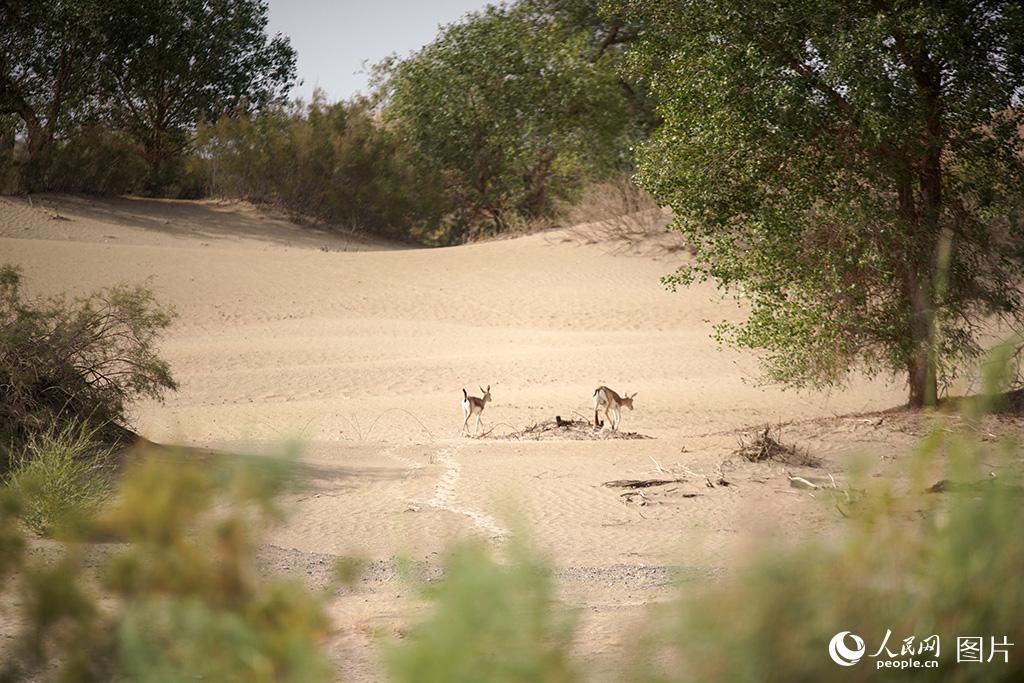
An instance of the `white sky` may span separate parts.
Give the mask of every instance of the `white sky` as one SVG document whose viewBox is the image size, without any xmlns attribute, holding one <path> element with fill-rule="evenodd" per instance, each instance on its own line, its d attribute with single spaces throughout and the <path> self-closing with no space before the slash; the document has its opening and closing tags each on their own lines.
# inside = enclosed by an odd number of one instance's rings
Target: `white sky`
<svg viewBox="0 0 1024 683">
<path fill-rule="evenodd" d="M 308 99 L 316 86 L 324 90 L 330 100 L 346 99 L 358 92 L 367 90 L 367 67 L 392 53 L 404 56 L 430 42 L 435 36 L 439 27 L 457 20 L 469 11 L 480 9 L 490 3 L 484 0 L 269 0 L 269 33 L 286 33 L 297 52 L 298 77 L 304 82 L 292 91 L 292 96 Z"/>
</svg>

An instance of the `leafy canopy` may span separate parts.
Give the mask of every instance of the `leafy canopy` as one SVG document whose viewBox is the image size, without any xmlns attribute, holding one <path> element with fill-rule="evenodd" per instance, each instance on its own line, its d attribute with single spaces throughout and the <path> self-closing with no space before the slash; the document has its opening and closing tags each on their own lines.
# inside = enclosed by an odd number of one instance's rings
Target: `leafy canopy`
<svg viewBox="0 0 1024 683">
<path fill-rule="evenodd" d="M 95 113 L 94 98 L 99 87 L 97 67 L 100 55 L 109 49 L 107 38 L 102 29 L 107 18 L 103 3 L 92 0 L 5 0 L 0 6 L 0 113 L 19 117 L 27 132 L 30 151 L 40 151 L 61 131 L 73 127 L 77 121 Z"/>
<path fill-rule="evenodd" d="M 85 124 L 98 122 L 127 132 L 141 145 L 150 167 L 150 190 L 166 182 L 170 164 L 189 143 L 197 124 L 239 111 L 257 111 L 285 96 L 295 81 L 295 52 L 286 36 L 267 34 L 268 8 L 267 0 L 177 0 L 173 2 L 136 2 L 132 0 L 84 0 L 80 2 L 29 0 L 13 0 L 0 4 L 0 114 L 17 115 L 27 132 L 29 159 L 34 159 L 53 142 L 75 138 Z"/>
</svg>

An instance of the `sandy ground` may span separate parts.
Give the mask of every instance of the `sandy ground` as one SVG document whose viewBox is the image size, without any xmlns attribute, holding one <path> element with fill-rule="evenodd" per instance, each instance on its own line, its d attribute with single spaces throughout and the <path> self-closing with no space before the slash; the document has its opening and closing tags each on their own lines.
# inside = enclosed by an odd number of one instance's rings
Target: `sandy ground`
<svg viewBox="0 0 1024 683">
<path fill-rule="evenodd" d="M 179 313 L 161 348 L 182 387 L 164 403 L 139 405 L 135 417 L 138 430 L 154 441 L 267 453 L 288 438 L 304 441 L 307 488 L 289 500 L 293 513 L 263 551 L 269 568 L 323 582 L 335 556 L 366 557 L 372 570 L 352 589 L 337 594 L 328 606 L 336 627 L 328 648 L 347 680 L 380 680 L 378 634 L 401 633 L 414 613 L 405 584 L 394 575 L 394 558 L 406 557 L 436 570 L 449 544 L 475 535 L 501 549 L 512 527 L 522 526 L 556 568 L 560 599 L 581 609 L 577 653 L 594 678 L 613 680 L 630 631 L 642 621 L 648 605 L 669 598 L 675 581 L 701 581 L 727 573 L 738 552 L 769 537 L 828 533 L 839 517 L 789 485 L 783 466 L 727 462 L 724 469 L 733 486 L 708 488 L 701 475 L 717 476 L 743 431 L 767 422 L 787 422 L 782 436 L 821 458 L 826 470 L 840 474 L 855 451 L 883 460 L 906 449 L 914 437 L 872 413 L 903 402 L 902 386 L 858 380 L 841 393 L 795 393 L 753 386 L 755 359 L 715 347 L 708 322 L 741 316 L 742 310 L 706 285 L 670 294 L 658 282 L 688 257 L 675 241 L 655 231 L 645 240 L 625 242 L 582 228 L 446 249 L 408 249 L 317 232 L 234 203 L 46 198 L 0 200 L 0 261 L 22 265 L 31 294 L 82 293 L 111 283 L 144 281 Z M 546 419 L 591 416 L 590 395 L 599 383 L 637 394 L 635 411 L 623 413 L 622 428 L 652 437 L 636 440 L 516 440 L 501 437 Z M 485 439 L 461 437 L 460 391 L 490 384 L 493 397 L 484 414 Z M 648 505 L 629 504 L 606 480 L 662 476 L 659 467 L 688 481 L 648 493 Z"/>
</svg>

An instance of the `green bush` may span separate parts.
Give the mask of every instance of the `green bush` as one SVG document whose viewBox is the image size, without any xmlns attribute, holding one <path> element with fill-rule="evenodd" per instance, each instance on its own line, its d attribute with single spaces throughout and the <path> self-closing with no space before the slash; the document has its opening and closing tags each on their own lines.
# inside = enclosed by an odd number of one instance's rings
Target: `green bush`
<svg viewBox="0 0 1024 683">
<path fill-rule="evenodd" d="M 131 401 L 142 396 L 160 400 L 165 391 L 177 389 L 167 364 L 156 355 L 157 336 L 170 324 L 170 314 L 158 304 L 150 291 L 144 288 L 120 286 L 104 289 L 72 302 L 60 297 L 43 300 L 28 300 L 22 296 L 20 270 L 10 266 L 0 266 L 0 448 L 16 448 L 38 433 L 70 423 L 87 423 L 94 426 L 96 440 L 112 444 L 129 438 L 126 410 Z"/>
<path fill-rule="evenodd" d="M 5 483 L 21 500 L 21 520 L 38 535 L 49 536 L 66 525 L 94 514 L 111 492 L 111 469 L 113 462 L 109 448 L 95 442 L 93 432 L 85 424 L 72 422 L 60 427 L 52 427 L 44 432 L 30 436 L 27 442 L 16 454 Z"/>
</svg>

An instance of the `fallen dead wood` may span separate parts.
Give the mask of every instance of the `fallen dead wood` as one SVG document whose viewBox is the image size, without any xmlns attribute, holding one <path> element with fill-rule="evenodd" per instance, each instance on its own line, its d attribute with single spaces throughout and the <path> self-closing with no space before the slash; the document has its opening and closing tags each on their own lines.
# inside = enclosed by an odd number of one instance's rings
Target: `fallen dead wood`
<svg viewBox="0 0 1024 683">
<path fill-rule="evenodd" d="M 653 479 L 637 480 L 633 479 L 627 480 L 617 480 L 605 482 L 602 485 L 606 487 L 636 489 L 680 483 L 684 483 L 686 480 L 682 478 L 674 479 Z"/>
<path fill-rule="evenodd" d="M 642 490 L 632 489 L 619 494 L 624 503 L 632 503 L 644 507 L 654 504 L 660 504 L 663 502 L 658 498 L 649 498 Z M 696 498 L 702 494 L 694 491 L 683 491 L 676 494 L 679 498 Z M 676 488 L 663 493 L 668 493 L 677 492 Z"/>
</svg>

